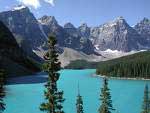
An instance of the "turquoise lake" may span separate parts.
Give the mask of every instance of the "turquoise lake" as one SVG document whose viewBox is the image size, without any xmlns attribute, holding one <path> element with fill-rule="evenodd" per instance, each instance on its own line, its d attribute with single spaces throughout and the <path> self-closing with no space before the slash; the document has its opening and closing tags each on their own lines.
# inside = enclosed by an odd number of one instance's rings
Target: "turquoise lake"
<svg viewBox="0 0 150 113">
<path fill-rule="evenodd" d="M 84 105 L 84 112 L 87 113 L 97 113 L 97 110 L 100 104 L 99 98 L 100 92 L 103 82 L 102 83 L 102 78 L 98 77 L 94 77 L 92 76 L 95 72 L 95 70 L 88 69 L 86 70 L 62 70 L 60 79 L 58 83 L 59 89 L 62 89 L 64 92 L 64 98 L 66 99 L 64 103 L 64 109 L 65 113 L 76 113 L 76 107 L 75 105 L 76 101 L 77 91 L 78 81 L 80 85 L 80 92 L 83 97 Z M 41 82 L 43 83 L 39 83 L 19 84 L 7 85 L 6 88 L 7 95 L 5 96 L 6 109 L 4 113 L 44 113 L 39 110 L 39 106 L 44 100 L 43 93 L 44 89 L 44 85 L 45 83 Z M 111 93 L 114 108 L 117 110 L 112 113 L 140 113 L 143 99 L 143 92 L 146 82 L 150 85 L 150 81 L 130 80 L 116 80 L 112 79 L 110 80 L 109 81 L 109 86 Z M 48 77 L 45 75 L 39 74 L 34 76 L 35 78 L 38 77 L 40 79 Z M 31 78 L 27 77 L 25 77 L 29 79 Z"/>
</svg>

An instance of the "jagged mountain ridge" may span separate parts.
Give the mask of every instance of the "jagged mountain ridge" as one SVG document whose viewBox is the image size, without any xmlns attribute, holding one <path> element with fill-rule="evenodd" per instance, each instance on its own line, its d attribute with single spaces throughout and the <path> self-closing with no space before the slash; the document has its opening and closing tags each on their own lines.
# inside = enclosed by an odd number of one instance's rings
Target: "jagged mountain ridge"
<svg viewBox="0 0 150 113">
<path fill-rule="evenodd" d="M 141 44 L 142 45 L 143 43 L 141 37 L 136 31 L 136 30 L 129 26 L 128 24 L 123 17 L 119 17 L 113 21 L 106 23 L 96 28 L 96 27 L 91 29 L 91 32 L 89 38 L 91 38 L 93 42 L 93 44 L 99 48 L 101 50 L 105 50 L 109 49 L 122 51 L 126 51 L 126 52 L 134 50 L 140 50 L 139 46 L 137 45 Z"/>
<path fill-rule="evenodd" d="M 145 35 L 143 38 L 143 34 L 139 33 L 135 28 L 130 26 L 123 17 L 119 17 L 114 20 L 106 23 L 97 27 L 87 27 L 89 26 L 85 23 L 80 26 L 77 28 L 71 23 L 69 22 L 64 25 L 64 27 L 59 26 L 69 34 L 72 38 L 75 37 L 80 37 L 81 42 L 82 40 L 87 41 L 89 38 L 92 43 L 92 46 L 97 50 L 104 51 L 108 49 L 122 51 L 127 52 L 135 50 L 136 51 L 144 49 L 149 49 L 149 47 L 147 47 L 147 43 L 149 43 L 145 37 Z M 40 18 L 39 21 L 39 22 L 43 24 L 43 23 Z M 53 27 L 51 26 L 50 29 L 53 29 Z M 53 23 L 53 22 L 48 21 L 48 22 Z M 56 21 L 57 25 L 59 24 Z M 148 26 L 150 26 L 150 25 L 145 24 Z M 53 18 L 55 17 L 52 18 L 55 20 L 57 20 Z M 52 20 L 51 18 L 50 20 Z M 57 28 L 56 26 L 55 28 Z M 66 37 L 65 39 L 67 39 Z M 48 19 L 48 16 L 47 17 Z"/>
<path fill-rule="evenodd" d="M 60 26 L 56 20 L 53 16 L 43 16 L 42 18 L 38 19 L 39 22 L 43 28 L 44 31 L 47 36 L 51 33 L 56 35 L 58 42 L 59 46 L 62 47 L 66 47 L 71 48 L 75 50 L 83 52 L 87 54 L 91 54 L 95 53 L 94 48 L 90 40 L 88 39 L 86 39 L 82 37 L 81 36 L 76 28 L 70 23 L 67 23 L 63 26 L 65 27 Z"/>
<path fill-rule="evenodd" d="M 150 20 L 147 18 L 145 18 L 142 20 L 138 23 L 136 23 L 138 24 L 134 26 L 134 28 L 141 36 L 145 43 L 145 46 L 142 48 L 146 47 L 144 48 L 150 49 Z"/>
<path fill-rule="evenodd" d="M 18 40 L 18 37 L 24 38 L 25 42 L 30 42 L 32 50 L 37 50 L 42 47 L 43 49 L 47 49 L 46 47 L 46 43 L 48 34 L 52 33 L 56 35 L 57 37 L 59 47 L 63 47 L 62 48 L 66 47 L 74 49 L 77 51 L 79 51 L 83 52 L 87 54 L 92 54 L 96 52 L 94 50 L 104 51 L 108 49 L 122 51 L 128 52 L 134 50 L 149 49 L 150 47 L 148 46 L 149 42 L 149 38 L 145 38 L 145 37 L 149 37 L 149 32 L 142 34 L 139 30 L 142 26 L 136 25 L 140 27 L 130 27 L 126 21 L 123 17 L 119 17 L 113 21 L 109 22 L 106 23 L 97 27 L 90 27 L 85 23 L 80 26 L 77 28 L 72 24 L 70 22 L 65 24 L 64 26 L 61 26 L 53 16 L 44 16 L 37 20 L 27 7 L 24 7 L 19 9 L 10 11 L 2 12 L 0 14 L 0 20 L 2 20 L 9 28 L 13 33 L 14 34 L 16 39 Z M 16 15 L 20 17 L 22 21 L 17 21 Z M 145 25 L 150 26 L 149 23 Z M 23 25 L 27 25 L 27 27 L 25 26 Z M 146 31 L 145 29 L 144 27 L 144 31 Z M 34 32 L 37 31 L 39 32 Z"/>
<path fill-rule="evenodd" d="M 94 49 L 89 39 L 83 40 L 81 42 L 81 37 L 79 36 L 73 36 L 67 32 L 64 28 L 59 25 L 54 17 L 50 16 L 44 16 L 41 18 L 41 22 L 38 22 L 37 20 L 31 12 L 28 7 L 25 7 L 21 6 L 16 9 L 14 9 L 10 11 L 1 12 L 0 15 L 0 20 L 8 27 L 15 37 L 20 46 L 28 53 L 31 54 L 32 52 L 30 51 L 35 50 L 37 50 L 42 47 L 42 48 L 47 49 L 46 46 L 47 38 L 50 33 L 55 34 L 57 38 L 59 47 L 67 47 L 72 48 L 79 51 L 85 52 L 86 54 L 90 54 L 94 53 Z"/>
</svg>

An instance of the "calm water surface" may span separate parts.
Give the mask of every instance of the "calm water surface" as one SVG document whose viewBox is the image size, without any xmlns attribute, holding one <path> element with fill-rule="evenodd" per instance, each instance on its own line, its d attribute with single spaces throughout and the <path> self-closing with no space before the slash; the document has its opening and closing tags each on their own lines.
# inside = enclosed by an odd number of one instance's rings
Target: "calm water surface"
<svg viewBox="0 0 150 113">
<path fill-rule="evenodd" d="M 77 93 L 77 85 L 79 81 L 80 87 L 80 92 L 83 97 L 84 103 L 84 109 L 85 113 L 96 113 L 100 103 L 99 99 L 100 89 L 102 86 L 102 79 L 99 77 L 92 77 L 92 76 L 95 72 L 95 70 L 94 70 L 88 69 L 90 70 L 62 70 L 61 73 L 61 77 L 58 84 L 60 89 L 64 90 L 64 96 L 66 100 L 64 103 L 64 109 L 65 113 L 76 113 L 75 105 Z M 7 107 L 4 113 L 44 113 L 39 110 L 39 105 L 44 101 L 43 97 L 44 85 L 46 83 L 38 83 L 30 84 L 32 83 L 27 84 L 23 83 L 25 84 L 19 84 L 7 85 L 6 87 L 7 95 L 5 98 L 6 107 Z M 138 81 L 130 80 L 110 80 L 109 82 L 109 86 L 111 90 L 112 98 L 114 107 L 116 111 L 112 113 L 139 113 L 141 109 L 142 100 L 143 96 L 143 92 L 145 84 L 147 83 L 150 85 L 150 81 L 144 81 L 136 80 Z M 47 76 L 40 74 L 42 75 L 37 75 L 34 77 L 39 77 L 39 79 L 43 79 Z M 31 78 L 27 77 L 32 80 L 32 76 Z"/>
</svg>

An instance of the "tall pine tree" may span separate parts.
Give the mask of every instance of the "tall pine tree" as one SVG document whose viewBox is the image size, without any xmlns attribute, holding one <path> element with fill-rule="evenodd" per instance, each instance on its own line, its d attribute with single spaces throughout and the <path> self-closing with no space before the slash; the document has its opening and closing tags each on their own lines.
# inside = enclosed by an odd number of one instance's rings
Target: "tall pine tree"
<svg viewBox="0 0 150 113">
<path fill-rule="evenodd" d="M 140 113 L 150 113 L 150 105 L 149 96 L 148 85 L 147 84 L 145 85 L 144 96 L 142 108 L 142 112 Z"/>
<path fill-rule="evenodd" d="M 111 97 L 110 90 L 108 87 L 108 79 L 106 78 L 104 78 L 103 88 L 101 90 L 100 101 L 101 99 L 101 105 L 98 111 L 100 113 L 111 113 L 112 110 L 116 110 L 113 108 Z"/>
<path fill-rule="evenodd" d="M 44 66 L 44 71 L 48 73 L 48 80 L 45 86 L 46 88 L 45 92 L 44 93 L 46 101 L 46 102 L 41 104 L 40 109 L 42 111 L 46 111 L 48 113 L 64 113 L 62 103 L 64 102 L 63 95 L 63 91 L 58 91 L 57 84 L 58 79 L 59 81 L 59 77 L 60 75 L 58 71 L 60 71 L 61 67 L 60 64 L 61 64 L 58 60 L 58 54 L 56 50 L 56 46 L 57 42 L 55 36 L 51 36 L 53 35 L 49 36 L 48 45 L 48 51 L 45 55 L 44 58 L 46 62 Z"/>
<path fill-rule="evenodd" d="M 5 109 L 5 105 L 3 99 L 5 95 L 4 86 L 5 78 L 5 74 L 3 70 L 0 70 L 0 113 L 2 113 Z"/>
<path fill-rule="evenodd" d="M 79 84 L 78 87 L 78 93 L 76 103 L 76 109 L 77 113 L 84 113 L 83 106 L 83 102 L 81 94 L 80 96 Z"/>
</svg>

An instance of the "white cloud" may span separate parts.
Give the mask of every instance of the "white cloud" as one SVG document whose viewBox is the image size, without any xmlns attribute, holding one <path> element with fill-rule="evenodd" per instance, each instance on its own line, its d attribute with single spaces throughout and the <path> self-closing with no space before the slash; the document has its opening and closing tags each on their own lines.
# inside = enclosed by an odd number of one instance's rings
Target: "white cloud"
<svg viewBox="0 0 150 113">
<path fill-rule="evenodd" d="M 17 0 L 18 2 L 27 6 L 31 6 L 36 9 L 40 7 L 41 7 L 40 1 L 42 1 L 51 5 L 51 6 L 55 6 L 54 1 L 55 0 Z"/>
<path fill-rule="evenodd" d="M 48 3 L 52 6 L 55 6 L 54 1 L 55 0 L 43 0 Z"/>
<path fill-rule="evenodd" d="M 41 5 L 40 6 L 40 1 L 38 0 L 16 0 L 19 2 L 27 6 L 31 6 L 35 8 L 36 9 L 40 7 Z"/>
</svg>

